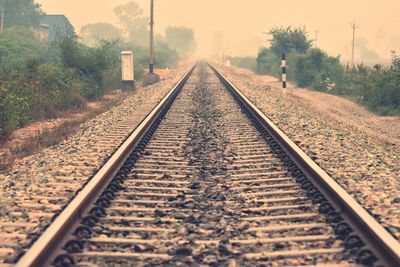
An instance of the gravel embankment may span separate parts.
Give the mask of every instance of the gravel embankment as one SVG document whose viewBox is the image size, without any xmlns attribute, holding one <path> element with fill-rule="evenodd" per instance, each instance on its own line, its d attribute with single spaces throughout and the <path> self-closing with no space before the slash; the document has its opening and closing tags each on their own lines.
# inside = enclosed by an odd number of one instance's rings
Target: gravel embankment
<svg viewBox="0 0 400 267">
<path fill-rule="evenodd" d="M 259 108 L 326 171 L 372 214 L 395 236 L 400 240 L 400 153 L 399 144 L 382 142 L 382 138 L 376 138 L 380 133 L 371 133 L 351 124 L 352 118 L 348 118 L 347 122 L 339 119 L 327 109 L 318 109 L 291 93 L 283 94 L 268 82 L 263 82 L 254 75 L 245 74 L 234 67 L 217 66 L 219 70 Z"/>
<path fill-rule="evenodd" d="M 11 263 L 17 255 L 25 250 L 31 241 L 42 232 L 43 226 L 47 225 L 54 214 L 61 210 L 82 186 L 96 171 L 129 134 L 182 76 L 188 70 L 188 66 L 182 66 L 172 72 L 159 83 L 145 88 L 140 87 L 119 105 L 89 121 L 81 125 L 77 133 L 58 145 L 44 150 L 34 155 L 25 158 L 15 163 L 12 169 L 7 174 L 0 174 L 0 263 Z"/>
</svg>

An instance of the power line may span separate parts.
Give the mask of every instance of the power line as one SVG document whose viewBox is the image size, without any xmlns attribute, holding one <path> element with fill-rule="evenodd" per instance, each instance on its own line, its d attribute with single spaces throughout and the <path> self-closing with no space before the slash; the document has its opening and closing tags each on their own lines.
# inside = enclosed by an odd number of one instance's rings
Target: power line
<svg viewBox="0 0 400 267">
<path fill-rule="evenodd" d="M 354 56 L 355 40 L 355 32 L 358 27 L 359 29 L 359 25 L 354 22 L 352 23 L 350 24 L 352 25 L 350 25 L 353 30 L 352 48 L 352 53 L 351 60 L 353 68 L 355 68 L 354 60 Z"/>
</svg>

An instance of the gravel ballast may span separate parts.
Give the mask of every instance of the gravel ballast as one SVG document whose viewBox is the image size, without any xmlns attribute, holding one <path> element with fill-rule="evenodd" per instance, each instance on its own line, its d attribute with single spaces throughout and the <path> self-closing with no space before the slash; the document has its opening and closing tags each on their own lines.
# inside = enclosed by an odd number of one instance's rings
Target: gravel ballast
<svg viewBox="0 0 400 267">
<path fill-rule="evenodd" d="M 216 65 L 218 69 L 240 90 L 298 145 L 310 156 L 342 186 L 399 240 L 400 238 L 400 151 L 398 142 L 391 143 L 381 141 L 387 139 L 384 131 L 372 133 L 352 124 L 352 117 L 341 119 L 326 108 L 320 109 L 296 96 L 293 92 L 297 88 L 293 88 L 284 94 L 277 88 L 278 84 L 264 81 L 258 76 L 245 72 L 238 68 L 221 66 Z M 326 94 L 325 98 L 339 98 Z M 365 110 L 360 106 L 358 110 Z M 321 107 L 324 103 L 318 103 Z M 364 121 L 365 125 L 369 121 Z"/>
<path fill-rule="evenodd" d="M 102 165 L 151 110 L 184 74 L 188 70 L 188 66 L 182 66 L 173 71 L 159 83 L 145 88 L 139 87 L 119 105 L 87 122 L 80 125 L 78 132 L 61 143 L 18 161 L 8 173 L 0 174 L 0 263 L 12 263 L 17 255 L 26 250 L 31 242 L 41 234 L 44 226 L 48 225 L 54 215 L 58 213 L 73 197 L 82 186 Z"/>
</svg>

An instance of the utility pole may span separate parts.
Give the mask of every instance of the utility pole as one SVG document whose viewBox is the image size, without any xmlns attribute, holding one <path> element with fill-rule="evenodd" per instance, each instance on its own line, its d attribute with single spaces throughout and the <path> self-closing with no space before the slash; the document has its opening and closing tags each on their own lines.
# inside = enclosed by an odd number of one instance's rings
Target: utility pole
<svg viewBox="0 0 400 267">
<path fill-rule="evenodd" d="M 0 32 L 2 32 L 4 28 L 4 9 L 1 9 L 0 12 Z"/>
<path fill-rule="evenodd" d="M 153 42 L 154 24 L 154 0 L 151 0 L 150 9 L 150 52 L 149 69 L 149 73 L 154 73 L 154 53 L 153 48 L 154 50 Z"/>
<path fill-rule="evenodd" d="M 145 75 L 144 79 L 143 80 L 143 86 L 151 85 L 160 81 L 160 76 L 155 73 L 154 72 L 154 44 L 153 40 L 154 32 L 154 0 L 150 0 L 150 44 L 149 51 L 150 49 L 149 68 L 149 73 Z"/>
<path fill-rule="evenodd" d="M 314 48 L 317 48 L 317 43 L 319 30 L 315 30 L 315 37 L 314 44 Z"/>
<path fill-rule="evenodd" d="M 352 54 L 351 59 L 353 70 L 355 67 L 354 60 L 354 56 L 355 40 L 355 33 L 356 29 L 360 26 L 354 22 L 352 23 L 350 24 L 352 25 L 350 25 L 353 30 L 352 47 Z"/>
</svg>

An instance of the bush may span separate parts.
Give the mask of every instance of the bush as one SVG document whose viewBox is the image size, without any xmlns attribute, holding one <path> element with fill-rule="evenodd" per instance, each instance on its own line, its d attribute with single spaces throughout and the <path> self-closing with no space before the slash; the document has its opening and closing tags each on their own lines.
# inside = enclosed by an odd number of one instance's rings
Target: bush
<svg viewBox="0 0 400 267">
<path fill-rule="evenodd" d="M 179 60 L 179 56 L 176 50 L 173 49 L 168 46 L 167 43 L 159 41 L 156 45 L 155 48 L 155 65 L 157 68 L 161 68 L 174 67 L 176 66 Z"/>
<path fill-rule="evenodd" d="M 148 68 L 149 60 L 149 52 L 148 48 L 144 48 L 133 43 L 129 42 L 123 42 L 118 44 L 119 49 L 118 53 L 125 50 L 129 51 L 133 51 L 134 55 L 135 67 L 135 79 L 141 80 L 144 74 L 143 69 Z M 154 50 L 155 60 L 155 68 L 169 68 L 174 67 L 178 64 L 179 57 L 177 52 L 169 47 L 166 43 L 162 41 L 158 41 L 155 46 L 155 52 Z"/>
<path fill-rule="evenodd" d="M 48 113 L 57 110 L 64 110 L 73 107 L 81 107 L 84 101 L 80 91 L 82 91 L 80 81 L 75 76 L 74 70 L 66 69 L 59 65 L 49 64 L 41 64 L 37 69 L 36 74 L 35 72 L 37 89 L 42 92 L 42 96 L 46 101 L 49 108 Z"/>
<path fill-rule="evenodd" d="M 245 68 L 249 69 L 253 71 L 256 71 L 257 67 L 257 62 L 255 57 L 251 57 L 249 56 L 247 57 L 229 57 L 228 59 L 230 60 L 231 64 L 236 66 L 238 67 Z"/>
<path fill-rule="evenodd" d="M 363 84 L 361 94 L 361 98 L 363 103 L 382 114 L 392 115 L 400 113 L 400 77 L 399 73 L 396 69 L 395 64 L 393 61 L 392 68 L 381 71 L 373 70 L 369 69 L 369 74 L 362 79 Z"/>
<path fill-rule="evenodd" d="M 6 137 L 9 132 L 19 127 L 21 127 L 35 120 L 45 118 L 50 118 L 55 116 L 57 111 L 68 109 L 74 107 L 81 107 L 85 99 L 81 95 L 82 86 L 80 81 L 76 79 L 75 74 L 72 70 L 65 69 L 61 66 L 50 64 L 42 64 L 35 62 L 31 62 L 18 70 L 18 74 L 15 74 L 8 79 L 0 82 L 1 93 L 0 108 L 1 112 L 0 125 L 2 129 L 0 134 L 0 138 Z"/>
<path fill-rule="evenodd" d="M 60 40 L 59 44 L 61 52 L 61 61 L 65 68 L 74 70 L 81 79 L 82 81 L 83 88 L 82 92 L 83 96 L 89 99 L 95 99 L 101 97 L 104 93 L 106 88 L 104 82 L 108 79 L 115 81 L 119 72 L 115 70 L 119 67 L 119 51 L 117 54 L 117 45 L 116 41 L 104 41 L 97 47 L 91 48 L 78 43 L 74 38 L 67 37 Z M 114 76 L 105 76 L 111 74 Z"/>
<path fill-rule="evenodd" d="M 29 30 L 16 27 L 0 35 L 0 40 L 6 40 L 0 44 L 0 61 L 1 65 L 0 88 L 0 138 L 4 139 L 12 130 L 25 125 L 37 119 L 48 118 L 56 116 L 58 111 L 74 108 L 81 107 L 86 99 L 100 98 L 109 86 L 117 86 L 120 81 L 119 52 L 115 42 L 102 42 L 98 47 L 90 48 L 80 44 L 73 38 L 66 37 L 50 43 L 37 40 Z M 45 55 L 46 51 L 50 53 Z"/>
<path fill-rule="evenodd" d="M 338 94 L 344 94 L 343 89 L 344 69 L 340 62 L 338 57 L 329 57 L 326 53 L 319 49 L 312 49 L 305 54 L 290 55 L 290 58 L 295 58 L 295 61 L 288 60 L 289 72 L 294 70 L 294 78 L 300 87 L 311 87 L 319 91 L 325 92 L 330 91 L 334 92 Z"/>
<path fill-rule="evenodd" d="M 259 52 L 256 61 L 257 61 L 257 65 L 256 69 L 257 73 L 262 74 L 278 75 L 280 70 L 280 58 L 268 48 L 261 48 Z"/>
<path fill-rule="evenodd" d="M 62 36 L 58 39 L 50 42 L 38 40 L 29 28 L 9 28 L 0 35 L 0 139 L 6 138 L 11 131 L 38 119 L 47 118 L 56 116 L 58 111 L 81 107 L 87 99 L 96 99 L 101 98 L 107 89 L 119 87 L 121 83 L 120 52 L 124 50 L 133 50 L 135 57 L 135 78 L 140 79 L 143 75 L 143 69 L 148 63 L 148 49 L 136 45 L 114 41 L 100 41 L 96 47 L 88 47 L 78 42 L 75 37 Z M 161 68 L 176 66 L 178 60 L 178 53 L 169 47 L 165 42 L 159 41 L 156 45 L 155 54 L 156 59 L 155 66 Z"/>
<path fill-rule="evenodd" d="M 18 27 L 14 27 L 6 30 L 0 34 L 0 72 L 1 76 L 8 75 L 21 65 L 25 63 L 26 61 L 35 59 L 47 62 L 53 61 L 57 55 L 56 49 L 48 42 L 44 42 L 36 39 L 32 31 L 26 28 Z"/>
<path fill-rule="evenodd" d="M 325 52 L 319 49 L 311 49 L 304 53 L 292 53 L 287 56 L 287 63 L 288 79 L 296 82 L 301 87 L 308 87 L 320 91 L 348 97 L 368 107 L 372 110 L 381 114 L 387 115 L 400 114 L 400 57 L 394 54 L 392 57 L 392 64 L 390 68 L 384 68 L 379 65 L 368 67 L 361 64 L 354 69 L 348 69 L 340 63 L 339 57 L 331 57 Z M 280 61 L 279 57 L 268 48 L 264 48 L 259 51 L 257 58 L 257 72 L 261 74 L 268 74 L 280 77 L 281 72 Z"/>
<path fill-rule="evenodd" d="M 7 137 L 14 127 L 13 128 L 13 123 L 12 119 L 13 115 L 13 106 L 9 100 L 10 93 L 7 88 L 4 84 L 0 82 L 0 140 L 5 139 L 3 138 Z"/>
</svg>

